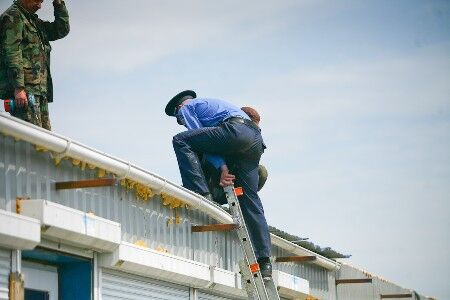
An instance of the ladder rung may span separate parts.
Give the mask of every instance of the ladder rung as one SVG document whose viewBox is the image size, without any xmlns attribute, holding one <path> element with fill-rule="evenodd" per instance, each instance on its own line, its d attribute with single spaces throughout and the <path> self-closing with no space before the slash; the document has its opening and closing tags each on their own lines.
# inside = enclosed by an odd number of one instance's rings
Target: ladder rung
<svg viewBox="0 0 450 300">
<path fill-rule="evenodd" d="M 240 261 L 239 266 L 241 271 L 243 282 L 243 286 L 248 294 L 248 299 L 257 300 L 280 300 L 277 288 L 274 283 L 272 278 L 263 278 L 262 274 L 261 274 L 250 238 L 248 230 L 237 197 L 241 192 L 233 187 L 235 186 L 226 186 L 224 189 L 233 219 L 238 225 L 236 229 L 236 232 L 240 241 L 241 246 L 244 257 L 244 259 Z"/>
<path fill-rule="evenodd" d="M 237 228 L 237 225 L 235 224 L 214 224 L 212 225 L 201 225 L 191 226 L 191 231 L 194 232 L 200 232 L 219 231 L 231 231 Z"/>
<path fill-rule="evenodd" d="M 315 261 L 317 257 L 315 256 L 289 256 L 285 257 L 277 257 L 275 260 L 275 262 L 306 262 Z"/>
<path fill-rule="evenodd" d="M 56 182 L 55 185 L 56 190 L 67 189 L 87 188 L 98 187 L 113 186 L 117 184 L 117 180 L 115 179 L 93 179 L 91 180 L 70 181 L 62 182 Z"/>
</svg>

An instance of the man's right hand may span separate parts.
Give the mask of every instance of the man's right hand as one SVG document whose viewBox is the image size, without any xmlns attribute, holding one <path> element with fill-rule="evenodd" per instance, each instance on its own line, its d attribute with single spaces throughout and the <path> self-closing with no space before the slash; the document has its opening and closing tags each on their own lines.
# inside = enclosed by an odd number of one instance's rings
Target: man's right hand
<svg viewBox="0 0 450 300">
<path fill-rule="evenodd" d="M 233 174 L 229 173 L 228 167 L 225 165 L 221 167 L 221 169 L 220 186 L 224 187 L 226 186 L 233 185 L 234 183 L 235 177 Z"/>
<path fill-rule="evenodd" d="M 15 105 L 17 105 L 17 107 L 23 107 L 23 106 L 27 105 L 28 101 L 26 93 L 24 89 L 22 88 L 16 88 L 14 93 L 15 99 Z"/>
</svg>

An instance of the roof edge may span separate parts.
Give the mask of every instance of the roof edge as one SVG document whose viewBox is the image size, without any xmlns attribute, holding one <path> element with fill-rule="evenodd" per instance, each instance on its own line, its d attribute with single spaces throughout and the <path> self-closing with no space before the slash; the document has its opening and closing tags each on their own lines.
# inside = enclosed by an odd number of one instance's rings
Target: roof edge
<svg viewBox="0 0 450 300">
<path fill-rule="evenodd" d="M 233 223 L 231 215 L 224 211 L 221 207 L 197 194 L 162 177 L 132 164 L 128 162 L 92 148 L 58 134 L 13 117 L 6 113 L 0 111 L 0 132 L 42 147 L 54 152 L 71 157 L 102 168 L 108 171 L 149 186 L 157 194 L 165 193 L 183 201 L 192 207 L 199 209 L 207 214 L 217 221 L 224 223 Z M 272 244 L 298 255 L 314 255 L 318 258 L 312 263 L 329 270 L 335 270 L 339 268 L 339 263 L 290 242 L 278 236 L 271 234 Z"/>
</svg>

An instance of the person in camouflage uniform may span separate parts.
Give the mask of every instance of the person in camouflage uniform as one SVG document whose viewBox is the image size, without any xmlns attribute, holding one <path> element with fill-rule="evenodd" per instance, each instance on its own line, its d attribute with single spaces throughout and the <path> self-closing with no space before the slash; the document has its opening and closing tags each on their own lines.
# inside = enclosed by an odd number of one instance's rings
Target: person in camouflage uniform
<svg viewBox="0 0 450 300">
<path fill-rule="evenodd" d="M 65 37 L 69 32 L 69 16 L 64 2 L 60 0 L 53 0 L 55 21 L 51 22 L 43 21 L 35 14 L 41 7 L 43 0 L 16 0 L 0 17 L 0 99 L 14 99 L 14 109 L 12 115 L 41 127 L 51 130 L 48 109 L 48 103 L 53 102 L 53 86 L 50 71 L 50 57 L 51 47 L 49 42 Z M 33 94 L 35 98 L 35 106 L 28 102 L 28 94 Z"/>
</svg>

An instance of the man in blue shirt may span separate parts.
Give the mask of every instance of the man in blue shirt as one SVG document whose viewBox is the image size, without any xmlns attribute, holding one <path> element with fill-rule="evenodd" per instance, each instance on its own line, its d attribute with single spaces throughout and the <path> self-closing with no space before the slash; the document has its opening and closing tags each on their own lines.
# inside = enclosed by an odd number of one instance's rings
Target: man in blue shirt
<svg viewBox="0 0 450 300">
<path fill-rule="evenodd" d="M 271 247 L 270 236 L 261 201 L 257 193 L 259 180 L 258 169 L 260 158 L 265 148 L 259 127 L 251 121 L 248 115 L 239 108 L 223 100 L 197 97 L 195 91 L 187 90 L 178 94 L 170 100 L 165 109 L 166 115 L 176 117 L 178 123 L 185 126 L 188 130 L 173 136 L 173 146 L 177 158 L 182 180 L 183 186 L 212 200 L 199 158 L 200 154 L 220 172 L 220 186 L 226 186 L 234 184 L 243 188 L 244 194 L 239 199 L 242 211 L 260 267 L 262 276 L 267 277 L 271 276 L 272 268 L 270 263 Z"/>
<path fill-rule="evenodd" d="M 202 165 L 202 169 L 208 184 L 208 187 L 214 201 L 222 205 L 227 203 L 227 201 L 223 188 L 221 188 L 219 184 L 220 178 L 220 171 L 216 169 L 213 165 L 206 160 L 203 157 L 201 161 Z M 268 171 L 261 163 L 258 167 L 258 192 L 262 189 L 268 177 Z M 259 114 L 254 108 L 250 107 L 241 107 L 240 109 L 245 112 L 254 123 L 259 126 L 260 121 L 261 119 Z"/>
</svg>

